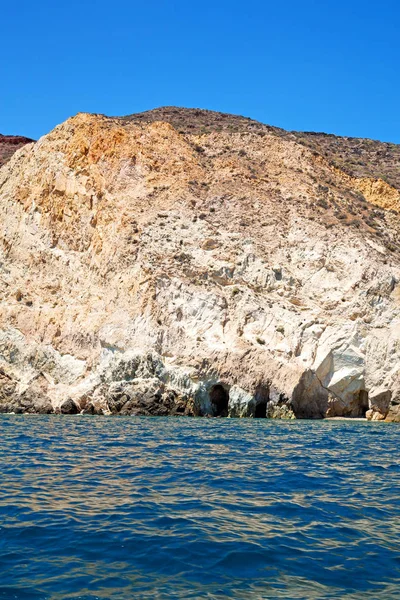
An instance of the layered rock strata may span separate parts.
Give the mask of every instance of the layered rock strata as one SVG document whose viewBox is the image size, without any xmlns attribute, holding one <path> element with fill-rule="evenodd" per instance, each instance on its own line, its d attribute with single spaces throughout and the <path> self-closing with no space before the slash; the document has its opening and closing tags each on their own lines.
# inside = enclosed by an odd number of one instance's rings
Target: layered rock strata
<svg viewBox="0 0 400 600">
<path fill-rule="evenodd" d="M 355 177 L 289 134 L 246 119 L 202 111 L 164 109 L 160 112 L 120 119 L 79 113 L 39 140 L 18 150 L 0 172 L 0 412 L 233 416 L 318 418 L 340 416 L 400 420 L 400 298 L 399 223 L 400 193 L 396 186 L 375 177 Z"/>
</svg>

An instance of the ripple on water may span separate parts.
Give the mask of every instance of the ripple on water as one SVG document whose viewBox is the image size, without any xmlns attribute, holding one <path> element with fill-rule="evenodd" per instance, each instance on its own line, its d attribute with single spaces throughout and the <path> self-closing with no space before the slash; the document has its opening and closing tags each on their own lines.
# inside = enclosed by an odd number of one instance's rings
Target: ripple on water
<svg viewBox="0 0 400 600">
<path fill-rule="evenodd" d="M 270 599 L 371 598 L 397 599 L 400 580 L 400 466 L 397 459 L 400 431 L 397 426 L 357 422 L 284 422 L 264 420 L 64 417 L 1 415 L 0 462 L 0 599 L 42 599 L 149 598 Z"/>
</svg>

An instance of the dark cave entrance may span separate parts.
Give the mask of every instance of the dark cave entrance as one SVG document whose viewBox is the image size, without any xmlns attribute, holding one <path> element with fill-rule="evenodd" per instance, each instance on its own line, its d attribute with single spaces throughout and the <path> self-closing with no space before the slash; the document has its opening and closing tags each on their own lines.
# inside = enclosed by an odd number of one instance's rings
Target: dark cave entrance
<svg viewBox="0 0 400 600">
<path fill-rule="evenodd" d="M 266 418 L 267 416 L 267 403 L 265 402 L 266 403 L 261 403 L 256 405 L 255 410 L 254 418 Z"/>
<path fill-rule="evenodd" d="M 227 390 L 220 384 L 215 384 L 211 389 L 209 393 L 209 397 L 212 405 L 214 416 L 219 417 L 228 417 L 228 410 L 229 394 Z"/>
<path fill-rule="evenodd" d="M 254 415 L 254 418 L 267 418 L 267 406 L 269 399 L 269 388 L 264 385 L 258 385 L 255 392 L 255 399 L 256 403 Z"/>
<path fill-rule="evenodd" d="M 368 392 L 365 390 L 360 390 L 359 395 L 359 416 L 365 418 L 367 410 L 368 410 L 369 406 L 369 401 Z"/>
</svg>

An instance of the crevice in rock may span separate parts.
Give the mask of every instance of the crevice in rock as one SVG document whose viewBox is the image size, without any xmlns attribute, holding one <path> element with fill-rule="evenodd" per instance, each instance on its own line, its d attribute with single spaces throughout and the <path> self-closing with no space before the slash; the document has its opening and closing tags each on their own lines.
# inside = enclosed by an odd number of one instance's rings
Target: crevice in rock
<svg viewBox="0 0 400 600">
<path fill-rule="evenodd" d="M 259 384 L 256 389 L 254 397 L 256 403 L 255 407 L 254 418 L 267 418 L 267 406 L 269 399 L 269 387 L 265 385 Z"/>
</svg>

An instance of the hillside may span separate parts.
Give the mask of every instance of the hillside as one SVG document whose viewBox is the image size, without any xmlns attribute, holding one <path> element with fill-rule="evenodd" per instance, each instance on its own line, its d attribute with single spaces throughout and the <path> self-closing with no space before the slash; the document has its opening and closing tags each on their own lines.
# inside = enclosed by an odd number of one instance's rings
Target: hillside
<svg viewBox="0 0 400 600">
<path fill-rule="evenodd" d="M 340 137 L 328 134 L 307 132 L 291 132 L 296 140 L 323 156 L 338 168 L 355 177 L 369 177 L 380 178 L 395 188 L 400 190 L 400 145 L 366 139 L 346 137 Z"/>
<path fill-rule="evenodd" d="M 0 167 L 8 161 L 16 151 L 25 145 L 34 141 L 28 138 L 21 136 L 14 136 L 4 135 L 0 134 Z"/>
<path fill-rule="evenodd" d="M 398 369 L 400 346 L 399 146 L 314 134 L 291 133 L 241 117 L 200 110 L 168 107 L 125 117 L 79 114 L 60 125 L 37 143 L 21 148 L 0 171 L 1 260 L 0 289 L 0 410 L 19 412 L 94 412 L 126 414 L 184 414 L 313 418 L 345 416 L 395 420 L 399 418 L 400 380 Z"/>
<path fill-rule="evenodd" d="M 282 129 L 261 123 L 245 117 L 197 109 L 183 109 L 176 107 L 163 107 L 142 113 L 125 116 L 122 120 L 142 122 L 166 121 L 183 134 L 201 134 L 214 132 L 241 133 L 270 133 L 299 142 L 325 158 L 332 164 L 354 177 L 366 177 L 381 178 L 395 188 L 400 189 L 400 145 L 367 139 L 336 136 L 332 134 L 309 132 L 288 132 Z"/>
</svg>

